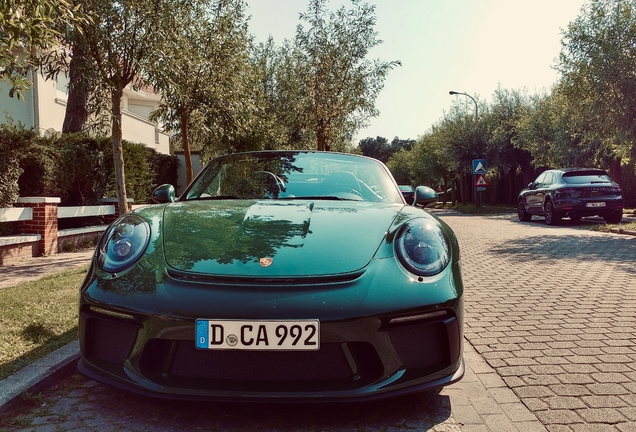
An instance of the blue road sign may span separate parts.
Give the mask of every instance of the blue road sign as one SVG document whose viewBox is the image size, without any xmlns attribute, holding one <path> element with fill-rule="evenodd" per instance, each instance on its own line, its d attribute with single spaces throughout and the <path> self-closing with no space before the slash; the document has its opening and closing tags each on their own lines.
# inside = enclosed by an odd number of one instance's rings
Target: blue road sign
<svg viewBox="0 0 636 432">
<path fill-rule="evenodd" d="M 476 160 L 472 160 L 472 168 L 473 174 L 486 174 L 488 170 L 487 160 L 483 159 L 474 159 Z"/>
</svg>

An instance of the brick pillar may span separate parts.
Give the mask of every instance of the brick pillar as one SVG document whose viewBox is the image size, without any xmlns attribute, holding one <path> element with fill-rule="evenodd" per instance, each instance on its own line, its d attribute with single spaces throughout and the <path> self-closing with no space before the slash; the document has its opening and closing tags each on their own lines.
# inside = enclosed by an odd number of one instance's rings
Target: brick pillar
<svg viewBox="0 0 636 432">
<path fill-rule="evenodd" d="M 38 251 L 39 255 L 50 255 L 58 252 L 58 206 L 61 200 L 60 198 L 52 197 L 20 197 L 15 205 L 18 207 L 31 207 L 33 210 L 33 219 L 29 221 L 18 221 L 18 229 L 20 233 L 29 234 L 39 234 Z"/>
<path fill-rule="evenodd" d="M 117 198 L 105 198 L 100 200 L 102 204 L 109 205 L 114 205 L 115 209 L 115 213 L 111 215 L 106 215 L 104 218 L 104 223 L 109 225 L 116 220 L 119 216 L 119 202 Z M 130 212 L 132 209 L 132 205 L 134 201 L 132 198 L 127 199 L 128 211 Z"/>
</svg>

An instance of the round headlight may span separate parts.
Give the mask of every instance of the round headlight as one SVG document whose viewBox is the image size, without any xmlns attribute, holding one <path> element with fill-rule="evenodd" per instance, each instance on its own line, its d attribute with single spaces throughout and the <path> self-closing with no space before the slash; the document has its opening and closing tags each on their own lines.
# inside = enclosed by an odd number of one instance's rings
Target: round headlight
<svg viewBox="0 0 636 432">
<path fill-rule="evenodd" d="M 399 233 L 396 242 L 396 249 L 398 258 L 405 268 L 412 273 L 421 276 L 431 276 L 441 272 L 448 264 L 450 260 L 450 244 L 446 236 L 439 225 L 435 220 L 424 218 L 420 218 L 409 221 L 405 224 Z"/>
<path fill-rule="evenodd" d="M 150 228 L 148 223 L 140 217 L 135 215 L 125 215 L 110 226 L 103 236 L 99 246 L 98 263 L 101 269 L 107 272 L 112 273 L 118 272 L 132 265 L 143 253 L 147 247 L 150 235 Z"/>
</svg>

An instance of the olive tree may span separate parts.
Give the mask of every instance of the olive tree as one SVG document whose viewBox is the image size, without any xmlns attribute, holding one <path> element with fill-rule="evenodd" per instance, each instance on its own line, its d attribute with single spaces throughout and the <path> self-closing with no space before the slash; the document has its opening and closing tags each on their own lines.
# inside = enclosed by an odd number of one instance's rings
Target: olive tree
<svg viewBox="0 0 636 432">
<path fill-rule="evenodd" d="M 304 95 L 307 114 L 316 137 L 318 150 L 327 150 L 331 148 L 340 131 L 344 131 L 350 136 L 365 125 L 369 118 L 377 116 L 378 112 L 375 106 L 375 101 L 384 84 L 388 72 L 401 63 L 398 61 L 369 60 L 367 56 L 371 49 L 381 43 L 374 28 L 376 20 L 375 7 L 357 0 L 351 0 L 351 9 L 347 10 L 344 6 L 334 12 L 327 11 L 326 0 L 311 0 L 307 12 L 300 15 L 302 23 L 298 25 L 295 40 L 295 45 L 302 55 Z"/>
</svg>

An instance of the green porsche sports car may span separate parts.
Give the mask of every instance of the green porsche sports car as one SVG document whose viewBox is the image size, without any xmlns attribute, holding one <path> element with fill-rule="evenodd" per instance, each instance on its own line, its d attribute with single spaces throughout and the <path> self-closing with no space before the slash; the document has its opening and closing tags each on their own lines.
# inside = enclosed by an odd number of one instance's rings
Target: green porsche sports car
<svg viewBox="0 0 636 432">
<path fill-rule="evenodd" d="M 172 185 L 160 185 L 152 195 L 157 203 L 126 214 L 109 226 L 99 243 L 80 295 L 80 372 L 96 380 L 155 397 L 224 400 L 327 401 L 367 400 L 434 389 L 459 381 L 465 372 L 462 356 L 463 289 L 459 249 L 455 236 L 448 226 L 421 208 L 438 200 L 435 191 L 426 187 L 416 187 L 413 206 L 407 205 L 391 174 L 382 162 L 362 156 L 325 152 L 297 151 L 266 151 L 228 155 L 212 160 L 177 199 Z"/>
</svg>

